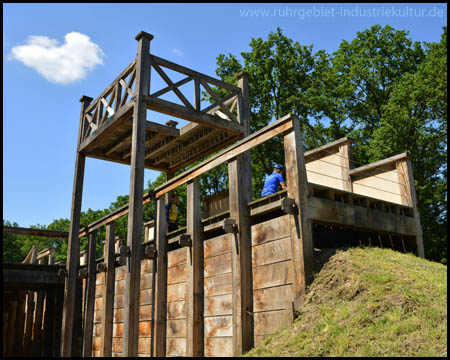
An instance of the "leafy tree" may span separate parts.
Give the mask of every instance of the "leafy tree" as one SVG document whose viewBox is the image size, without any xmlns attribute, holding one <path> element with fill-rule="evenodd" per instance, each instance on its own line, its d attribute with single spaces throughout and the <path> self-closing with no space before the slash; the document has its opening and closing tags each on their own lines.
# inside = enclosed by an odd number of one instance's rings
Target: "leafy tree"
<svg viewBox="0 0 450 360">
<path fill-rule="evenodd" d="M 244 66 L 241 65 L 235 56 L 231 54 L 227 56 L 220 54 L 217 58 L 218 68 L 215 73 L 224 81 L 236 83 L 235 77 L 242 69 L 250 75 L 249 89 L 250 107 L 250 132 L 252 133 L 268 125 L 271 121 L 276 120 L 289 113 L 295 114 L 300 120 L 307 139 L 317 131 L 310 123 L 308 118 L 311 114 L 311 109 L 307 105 L 307 90 L 311 84 L 314 61 L 312 53 L 312 46 L 303 46 L 283 35 L 281 29 L 277 28 L 277 32 L 271 32 L 266 42 L 262 38 L 252 39 L 250 43 L 251 51 L 240 53 L 244 61 Z M 284 163 L 284 149 L 281 137 L 276 137 L 252 149 L 252 170 L 253 198 L 259 198 L 264 181 L 266 175 L 272 172 L 274 162 Z"/>
<path fill-rule="evenodd" d="M 345 87 L 345 95 L 341 99 L 347 117 L 354 123 L 355 129 L 351 135 L 358 145 L 354 152 L 355 160 L 360 163 L 368 162 L 367 150 L 374 131 L 379 127 L 384 113 L 384 107 L 388 102 L 397 81 L 405 74 L 415 72 L 425 56 L 424 52 L 419 42 L 413 42 L 407 37 L 408 32 L 394 29 L 388 25 L 383 28 L 379 25 L 375 25 L 368 29 L 357 33 L 357 37 L 350 42 L 343 40 L 338 50 L 333 54 L 331 62 L 333 67 L 341 81 L 341 86 Z"/>
<path fill-rule="evenodd" d="M 405 73 L 394 85 L 389 99 L 384 107 L 379 127 L 374 131 L 367 153 L 370 160 L 374 161 L 400 153 L 407 152 L 411 155 L 419 210 L 421 218 L 426 257 L 446 263 L 447 255 L 447 201 L 446 196 L 447 178 L 447 31 L 445 27 L 440 43 L 427 44 L 427 50 L 425 59 L 414 73 Z"/>
<path fill-rule="evenodd" d="M 17 239 L 19 235 L 11 234 L 3 234 L 3 261 L 6 263 L 17 263 L 23 261 L 24 257 L 21 252 L 20 245 Z M 11 222 L 3 219 L 3 226 L 14 227 L 19 227 L 17 223 L 15 222 L 11 224 Z"/>
</svg>

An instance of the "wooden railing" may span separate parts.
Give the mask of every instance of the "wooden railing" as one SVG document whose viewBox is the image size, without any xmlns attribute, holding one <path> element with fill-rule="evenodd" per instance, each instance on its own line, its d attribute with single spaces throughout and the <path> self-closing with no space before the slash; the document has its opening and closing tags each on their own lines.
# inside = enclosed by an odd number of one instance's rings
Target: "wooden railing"
<svg viewBox="0 0 450 360">
<path fill-rule="evenodd" d="M 118 77 L 87 107 L 83 115 L 80 143 L 92 134 L 108 120 L 116 114 L 128 104 L 125 110 L 130 111 L 132 101 L 139 95 L 143 95 L 150 109 L 173 115 L 184 115 L 188 120 L 191 115 L 190 111 L 194 111 L 198 114 L 216 115 L 219 127 L 222 119 L 237 124 L 238 113 L 241 100 L 241 89 L 238 87 L 150 54 L 150 65 L 161 77 L 166 82 L 167 86 L 150 94 L 136 94 L 136 59 L 134 59 Z M 215 102 L 201 109 L 201 86 Z M 192 81 L 194 85 L 193 99 L 189 100 L 190 96 L 184 93 L 180 87 Z M 183 105 L 161 99 L 161 97 L 172 90 Z M 185 75 L 186 77 L 174 83 L 163 68 Z M 213 89 L 214 86 L 225 91 L 229 94 L 222 97 Z M 241 130 L 236 126 L 236 131 Z"/>
<path fill-rule="evenodd" d="M 125 69 L 85 110 L 83 117 L 83 124 L 81 130 L 81 142 L 98 129 L 103 124 L 129 102 L 133 100 L 136 94 L 135 94 L 134 90 L 136 74 L 136 59 L 134 59 Z"/>
</svg>

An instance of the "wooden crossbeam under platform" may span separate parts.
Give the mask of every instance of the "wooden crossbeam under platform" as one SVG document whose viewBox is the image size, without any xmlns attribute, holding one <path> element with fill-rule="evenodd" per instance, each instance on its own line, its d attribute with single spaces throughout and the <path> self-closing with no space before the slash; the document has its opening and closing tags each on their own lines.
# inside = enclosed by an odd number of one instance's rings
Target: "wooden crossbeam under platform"
<svg viewBox="0 0 450 360">
<path fill-rule="evenodd" d="M 241 136 L 235 133 L 194 123 L 189 124 L 179 129 L 146 120 L 145 164 L 145 168 L 162 171 L 175 171 L 185 166 L 225 147 L 237 141 Z M 132 123 L 132 117 L 120 119 L 113 123 L 91 142 L 81 145 L 81 149 L 87 156 L 129 165 L 131 157 Z"/>
</svg>

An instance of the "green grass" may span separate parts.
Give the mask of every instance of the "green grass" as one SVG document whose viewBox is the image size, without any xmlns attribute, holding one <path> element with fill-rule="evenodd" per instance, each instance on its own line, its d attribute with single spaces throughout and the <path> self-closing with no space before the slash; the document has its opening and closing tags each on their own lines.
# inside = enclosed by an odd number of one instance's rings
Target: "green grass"
<svg viewBox="0 0 450 360">
<path fill-rule="evenodd" d="M 410 254 L 402 254 L 388 249 L 372 248 L 353 248 L 343 251 L 337 251 L 317 274 L 308 289 L 299 313 L 294 323 L 266 340 L 243 356 L 264 356 L 287 357 L 314 356 L 391 357 L 403 356 L 447 357 L 447 269 L 444 265 L 419 258 Z"/>
</svg>

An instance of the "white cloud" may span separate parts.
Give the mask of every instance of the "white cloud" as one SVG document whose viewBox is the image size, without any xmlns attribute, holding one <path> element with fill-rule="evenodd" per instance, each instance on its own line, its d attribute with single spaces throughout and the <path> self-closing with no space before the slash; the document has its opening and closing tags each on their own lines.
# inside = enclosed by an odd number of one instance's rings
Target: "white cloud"
<svg viewBox="0 0 450 360">
<path fill-rule="evenodd" d="M 24 63 L 25 65 L 34 69 L 47 80 L 56 83 L 68 84 L 84 78 L 89 70 L 92 70 L 96 65 L 103 64 L 102 57 L 104 54 L 100 47 L 91 41 L 89 36 L 76 32 L 72 32 L 65 35 L 65 43 L 60 46 L 57 40 L 42 36 L 30 36 L 26 45 L 19 45 L 12 48 L 12 57 Z"/>
<path fill-rule="evenodd" d="M 180 57 L 184 55 L 184 53 L 179 49 L 175 48 L 173 49 L 172 50 L 172 51 L 175 55 L 180 56 Z"/>
</svg>

